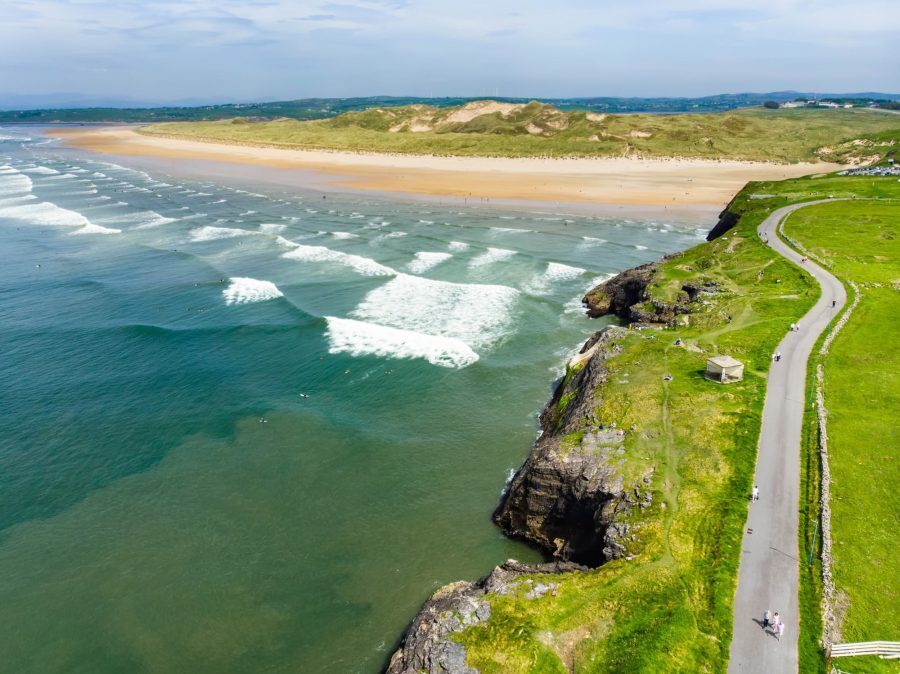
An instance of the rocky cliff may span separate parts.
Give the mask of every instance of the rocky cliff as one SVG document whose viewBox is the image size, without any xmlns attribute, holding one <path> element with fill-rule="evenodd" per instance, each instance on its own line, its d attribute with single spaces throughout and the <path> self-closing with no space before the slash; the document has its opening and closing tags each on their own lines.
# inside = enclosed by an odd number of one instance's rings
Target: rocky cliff
<svg viewBox="0 0 900 674">
<path fill-rule="evenodd" d="M 613 314 L 630 323 L 675 325 L 679 317 L 694 312 L 693 303 L 699 301 L 704 294 L 712 294 L 719 291 L 719 285 L 713 281 L 686 282 L 679 289 L 677 296 L 673 301 L 667 302 L 651 297 L 650 288 L 655 281 L 659 268 L 663 262 L 680 256 L 676 254 L 657 261 L 626 270 L 592 289 L 584 296 L 583 301 L 588 315 L 594 318 Z"/>
<path fill-rule="evenodd" d="M 479 674 L 467 665 L 465 647 L 453 639 L 453 635 L 488 620 L 491 614 L 489 596 L 519 592 L 527 599 L 535 599 L 556 592 L 557 584 L 553 582 L 534 582 L 521 576 L 535 574 L 547 575 L 586 570 L 583 566 L 570 563 L 524 564 L 510 560 L 476 582 L 458 582 L 442 587 L 427 601 L 404 633 L 400 647 L 393 655 L 386 669 L 386 674 Z"/>
<path fill-rule="evenodd" d="M 624 520 L 636 508 L 647 508 L 652 502 L 649 472 L 639 484 L 625 484 L 618 470 L 624 450 L 625 430 L 607 427 L 596 415 L 599 391 L 608 374 L 606 359 L 617 355 L 622 328 L 608 328 L 593 336 L 569 366 L 566 375 L 540 417 L 542 432 L 525 463 L 514 476 L 494 516 L 494 520 L 507 535 L 529 541 L 559 559 L 595 566 L 627 554 L 630 525 Z"/>
<path fill-rule="evenodd" d="M 721 236 L 736 226 L 740 219 L 740 215 L 736 210 L 732 210 L 733 201 L 719 214 L 719 218 L 717 223 L 706 236 L 706 241 L 711 241 Z"/>
</svg>

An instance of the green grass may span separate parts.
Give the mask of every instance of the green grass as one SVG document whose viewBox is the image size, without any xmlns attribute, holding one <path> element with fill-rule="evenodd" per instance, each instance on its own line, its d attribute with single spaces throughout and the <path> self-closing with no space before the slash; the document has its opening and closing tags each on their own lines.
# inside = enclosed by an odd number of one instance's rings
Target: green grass
<svg viewBox="0 0 900 674">
<path fill-rule="evenodd" d="M 464 156 L 557 157 L 626 156 L 720 158 L 785 162 L 825 160 L 846 162 L 854 158 L 885 155 L 900 139 L 900 116 L 868 110 L 775 110 L 747 109 L 718 114 L 636 115 L 599 115 L 582 111 L 565 111 L 535 101 L 514 109 L 484 114 L 462 121 L 454 121 L 460 107 L 409 106 L 349 112 L 329 119 L 306 121 L 285 118 L 272 121 L 255 121 L 244 118 L 204 122 L 171 122 L 144 127 L 143 133 L 257 145 L 298 148 Z"/>
<path fill-rule="evenodd" d="M 900 343 L 895 326 L 900 304 L 900 202 L 857 201 L 826 204 L 805 209 L 791 216 L 784 227 L 788 234 L 829 265 L 840 278 L 861 284 L 861 302 L 824 359 L 826 405 L 829 410 L 829 457 L 832 476 L 832 528 L 834 567 L 841 641 L 900 640 L 900 562 L 896 556 L 900 510 L 893 490 L 900 481 L 900 437 L 893 419 L 900 404 Z M 839 667 L 848 672 L 898 672 L 898 665 L 874 658 L 840 660 Z"/>
<path fill-rule="evenodd" d="M 597 417 L 625 428 L 637 423 L 637 432 L 627 434 L 622 472 L 626 483 L 654 467 L 654 505 L 630 520 L 637 539 L 629 547 L 630 560 L 618 560 L 590 572 L 543 579 L 560 585 L 556 596 L 527 600 L 523 593 L 491 598 L 493 614 L 487 624 L 468 629 L 457 638 L 468 647 L 469 663 L 484 673 L 593 672 L 718 672 L 726 670 L 732 626 L 732 610 L 742 529 L 745 521 L 770 355 L 788 323 L 798 319 L 818 297 L 818 286 L 803 272 L 760 243 L 755 229 L 775 207 L 833 193 L 863 196 L 900 196 L 897 180 L 825 177 L 748 185 L 732 206 L 742 217 L 737 227 L 722 238 L 696 247 L 665 263 L 651 291 L 653 300 L 672 300 L 686 280 L 715 280 L 723 289 L 677 330 L 631 333 L 621 341 L 623 351 L 609 361 L 610 375 L 602 388 Z M 819 639 L 817 567 L 803 567 L 801 594 L 801 672 L 824 671 Z M 724 387 L 705 380 L 702 374 L 707 356 L 728 352 L 746 364 L 745 381 Z M 804 502 L 818 490 L 818 468 L 814 451 L 804 457 Z M 806 519 L 813 524 L 818 512 L 805 507 Z M 776 195 L 765 200 L 749 197 L 759 193 Z M 875 431 L 871 437 L 885 437 L 884 428 Z M 885 487 L 898 483 L 895 478 L 884 480 Z M 679 336 L 685 346 L 673 346 Z M 883 504 L 896 508 L 890 497 Z M 878 531 L 889 530 L 879 521 Z M 671 372 L 674 381 L 662 381 Z"/>
</svg>

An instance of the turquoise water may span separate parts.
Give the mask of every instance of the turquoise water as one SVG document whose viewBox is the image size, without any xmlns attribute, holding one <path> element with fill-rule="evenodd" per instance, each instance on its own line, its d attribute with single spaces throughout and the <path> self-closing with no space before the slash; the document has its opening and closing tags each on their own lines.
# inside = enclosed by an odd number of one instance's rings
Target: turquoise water
<svg viewBox="0 0 900 674">
<path fill-rule="evenodd" d="M 401 203 L 350 195 L 318 195 L 248 184 L 241 186 L 149 173 L 56 147 L 31 130 L 0 128 L 0 670 L 14 672 L 375 672 L 381 668 L 408 620 L 433 589 L 451 580 L 478 577 L 507 557 L 535 561 L 536 552 L 502 537 L 488 520 L 510 471 L 520 465 L 536 434 L 535 414 L 547 399 L 569 353 L 599 325 L 581 316 L 578 298 L 599 278 L 698 242 L 704 226 Z"/>
</svg>

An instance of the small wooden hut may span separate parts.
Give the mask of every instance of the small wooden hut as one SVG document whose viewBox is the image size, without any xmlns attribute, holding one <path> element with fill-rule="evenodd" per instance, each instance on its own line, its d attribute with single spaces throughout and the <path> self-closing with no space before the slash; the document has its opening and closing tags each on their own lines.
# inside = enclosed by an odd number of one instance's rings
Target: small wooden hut
<svg viewBox="0 0 900 674">
<path fill-rule="evenodd" d="M 744 364 L 728 355 L 709 358 L 707 362 L 706 373 L 706 377 L 714 381 L 721 383 L 729 383 L 743 380 Z"/>
</svg>

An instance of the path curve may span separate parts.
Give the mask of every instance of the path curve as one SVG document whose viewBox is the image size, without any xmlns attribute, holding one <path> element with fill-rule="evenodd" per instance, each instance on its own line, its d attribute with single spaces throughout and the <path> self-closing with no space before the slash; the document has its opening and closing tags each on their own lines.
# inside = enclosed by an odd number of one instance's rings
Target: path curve
<svg viewBox="0 0 900 674">
<path fill-rule="evenodd" d="M 778 237 L 777 232 L 786 216 L 800 208 L 836 200 L 826 199 L 787 206 L 774 211 L 758 228 L 768 236 L 772 248 L 810 273 L 821 286 L 822 294 L 816 304 L 799 322 L 800 332 L 789 332 L 776 349 L 782 353 L 781 362 L 772 363 L 769 373 L 759 441 L 754 483 L 759 486 L 760 500 L 751 504 L 743 536 L 737 589 L 734 604 L 734 626 L 728 671 L 733 674 L 764 672 L 768 674 L 795 674 L 798 670 L 798 589 L 799 553 L 798 546 L 801 433 L 805 404 L 807 362 L 817 339 L 846 303 L 846 293 L 840 281 L 813 261 L 802 262 L 802 256 Z M 782 614 L 786 630 L 780 642 L 760 626 L 765 609 Z"/>
</svg>

